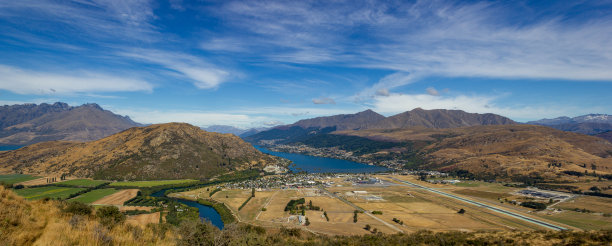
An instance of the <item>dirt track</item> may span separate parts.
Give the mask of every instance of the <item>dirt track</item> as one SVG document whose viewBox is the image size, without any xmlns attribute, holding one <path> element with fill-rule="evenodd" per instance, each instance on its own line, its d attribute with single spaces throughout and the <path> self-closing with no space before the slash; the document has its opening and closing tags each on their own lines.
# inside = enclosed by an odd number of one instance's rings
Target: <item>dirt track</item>
<svg viewBox="0 0 612 246">
<path fill-rule="evenodd" d="M 125 189 L 127 190 L 123 190 L 102 198 L 92 203 L 92 205 L 117 205 L 122 206 L 124 202 L 136 196 L 138 192 L 138 189 Z"/>
</svg>

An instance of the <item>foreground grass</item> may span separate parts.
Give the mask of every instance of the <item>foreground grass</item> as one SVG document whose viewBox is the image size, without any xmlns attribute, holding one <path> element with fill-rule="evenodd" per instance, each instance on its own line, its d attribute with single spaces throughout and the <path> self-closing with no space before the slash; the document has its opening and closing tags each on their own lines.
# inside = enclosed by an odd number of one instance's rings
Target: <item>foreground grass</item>
<svg viewBox="0 0 612 246">
<path fill-rule="evenodd" d="M 146 226 L 133 226 L 122 222 L 108 224 L 97 214 L 74 214 L 61 209 L 66 205 L 57 201 L 27 201 L 0 185 L 0 245 L 331 245 L 370 245 L 374 246 L 399 245 L 608 245 L 612 240 L 612 231 L 568 232 L 542 231 L 468 232 L 441 232 L 421 231 L 409 234 L 394 234 L 390 235 L 377 233 L 360 236 L 334 236 L 318 235 L 296 228 L 267 229 L 262 227 L 234 223 L 226 225 L 221 231 L 211 224 L 194 221 L 184 221 L 177 227 L 166 224 L 150 224 Z"/>
<path fill-rule="evenodd" d="M 149 181 L 128 181 L 111 183 L 110 186 L 117 187 L 152 187 L 166 185 L 184 184 L 187 183 L 197 182 L 197 180 L 187 179 L 183 179 L 185 180 L 171 180 Z"/>
<path fill-rule="evenodd" d="M 95 187 L 102 184 L 109 182 L 107 181 L 100 180 L 80 179 L 76 179 L 74 180 L 70 180 L 57 183 L 59 185 L 71 186 L 78 187 Z"/>
<path fill-rule="evenodd" d="M 10 184 L 14 184 L 27 181 L 37 179 L 41 177 L 23 174 L 9 174 L 7 175 L 0 175 L 0 183 Z"/>
<path fill-rule="evenodd" d="M 80 215 L 61 212 L 62 203 L 57 201 L 27 201 L 0 185 L 0 245 L 176 245 L 175 233 L 168 227 L 152 226 L 138 227 L 124 223 L 108 226 L 103 225 L 95 215 Z"/>
<path fill-rule="evenodd" d="M 106 196 L 116 193 L 118 190 L 111 188 L 107 188 L 105 189 L 99 189 L 91 191 L 76 197 L 70 200 L 71 201 L 75 201 L 85 203 L 92 203 Z"/>
<path fill-rule="evenodd" d="M 34 200 L 46 198 L 51 198 L 55 199 L 57 198 L 62 199 L 66 199 L 71 195 L 87 189 L 83 188 L 60 187 L 54 186 L 43 186 L 45 187 L 28 188 L 16 190 L 17 194 L 27 199 Z"/>
</svg>

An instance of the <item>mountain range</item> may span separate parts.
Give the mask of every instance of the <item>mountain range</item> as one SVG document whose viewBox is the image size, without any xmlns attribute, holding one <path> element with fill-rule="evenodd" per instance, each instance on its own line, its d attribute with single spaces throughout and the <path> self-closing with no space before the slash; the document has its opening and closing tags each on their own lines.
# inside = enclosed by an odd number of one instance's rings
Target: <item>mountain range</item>
<svg viewBox="0 0 612 246">
<path fill-rule="evenodd" d="M 257 143 L 262 141 L 274 141 L 280 143 L 287 143 L 301 141 L 311 136 L 318 134 L 346 130 L 383 129 L 391 129 L 412 127 L 443 128 L 452 128 L 485 125 L 499 125 L 518 124 L 508 118 L 493 114 L 483 114 L 469 113 L 459 110 L 446 110 L 442 109 L 432 110 L 425 110 L 418 108 L 413 110 L 388 117 L 379 114 L 371 110 L 367 110 L 354 114 L 345 114 L 301 120 L 293 124 L 275 127 L 269 130 L 261 132 L 245 138 L 248 141 Z"/>
<path fill-rule="evenodd" d="M 245 128 L 238 128 L 233 126 L 223 125 L 212 125 L 207 127 L 203 127 L 202 129 L 210 132 L 224 133 L 228 133 L 233 134 L 237 136 L 244 137 L 250 136 L 260 132 L 269 129 L 268 127 L 260 127 L 244 129 Z"/>
<path fill-rule="evenodd" d="M 404 163 L 404 168 L 452 171 L 464 171 L 483 179 L 505 178 L 510 179 L 525 177 L 532 179 L 555 180 L 571 180 L 571 173 L 596 172 L 604 176 L 612 173 L 612 144 L 600 138 L 581 134 L 562 131 L 543 126 L 520 124 L 505 117 L 493 114 L 478 114 L 455 110 L 425 110 L 419 108 L 388 117 L 386 117 L 369 110 L 353 114 L 348 114 L 302 120 L 290 125 L 276 127 L 245 138 L 249 142 L 260 144 L 302 144 L 317 148 L 337 148 L 351 153 L 362 160 L 380 164 L 386 162 Z M 583 121 L 602 121 L 604 117 L 579 117 Z"/>
<path fill-rule="evenodd" d="M 612 115 L 602 114 L 589 114 L 587 115 L 579 116 L 571 118 L 566 116 L 556 118 L 552 119 L 542 119 L 540 120 L 527 122 L 527 124 L 542 125 L 565 131 L 580 133 L 590 135 L 595 135 L 602 134 L 603 138 L 610 140 L 610 138 L 606 138 L 604 133 L 612 130 Z"/>
<path fill-rule="evenodd" d="M 109 180 L 157 180 L 161 179 L 208 178 L 225 173 L 263 166 L 272 159 L 235 135 L 207 132 L 197 127 L 182 123 L 168 123 L 141 127 L 134 127 L 129 129 L 95 141 L 85 142 L 50 141 L 30 145 L 14 151 L 0 153 L 0 173 L 22 173 L 40 175 L 60 175 L 64 174 L 75 177 L 86 177 Z"/>
<path fill-rule="evenodd" d="M 102 109 L 98 104 L 86 104 L 76 107 L 70 106 L 65 103 L 58 102 L 53 104 L 49 104 L 43 103 L 39 105 L 33 104 L 11 105 L 0 106 L 0 145 L 13 145 L 22 146 L 47 141 L 61 140 L 70 141 L 87 141 L 96 140 L 127 129 L 133 127 L 142 125 L 133 121 L 128 117 L 115 114 L 110 111 Z"/>
</svg>

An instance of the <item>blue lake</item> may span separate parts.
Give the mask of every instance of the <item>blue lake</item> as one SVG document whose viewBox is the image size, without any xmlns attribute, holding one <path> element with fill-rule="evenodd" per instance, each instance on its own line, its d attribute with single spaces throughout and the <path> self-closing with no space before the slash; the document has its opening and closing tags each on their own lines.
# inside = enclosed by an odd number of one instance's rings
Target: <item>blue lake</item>
<svg viewBox="0 0 612 246">
<path fill-rule="evenodd" d="M 313 156 L 291 153 L 272 151 L 261 146 L 254 145 L 254 147 L 261 151 L 261 152 L 291 160 L 293 163 L 289 168 L 291 171 L 296 172 L 304 171 L 310 173 L 363 173 L 384 172 L 390 170 L 384 167 L 374 166 L 350 161 L 331 158 Z"/>
<path fill-rule="evenodd" d="M 0 151 L 6 151 L 19 149 L 20 148 L 25 146 L 19 146 L 9 145 L 7 146 L 0 146 Z"/>
<path fill-rule="evenodd" d="M 199 216 L 200 218 L 210 222 L 215 226 L 220 229 L 224 229 L 224 224 L 218 212 L 212 207 L 200 204 L 197 202 L 188 200 L 180 199 L 175 200 L 179 202 L 192 207 L 198 208 L 199 212 Z M 151 194 L 151 196 L 156 197 L 164 197 L 167 189 L 164 189 Z"/>
</svg>

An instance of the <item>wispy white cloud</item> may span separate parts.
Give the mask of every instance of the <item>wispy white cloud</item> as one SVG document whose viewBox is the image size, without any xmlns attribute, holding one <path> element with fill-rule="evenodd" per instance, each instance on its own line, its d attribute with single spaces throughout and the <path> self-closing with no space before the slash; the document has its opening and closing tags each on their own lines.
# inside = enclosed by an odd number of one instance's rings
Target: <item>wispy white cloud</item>
<svg viewBox="0 0 612 246">
<path fill-rule="evenodd" d="M 612 44 L 611 17 L 605 17 L 573 21 L 563 16 L 544 16 L 528 23 L 517 22 L 502 3 L 481 2 L 469 3 L 440 1 L 394 2 L 362 2 L 346 1 L 322 2 L 251 1 L 241 2 L 229 1 L 216 11 L 218 16 L 242 31 L 224 34 L 221 38 L 231 44 L 233 40 L 250 40 L 246 47 L 257 47 L 258 55 L 274 60 L 295 63 L 318 64 L 333 63 L 351 67 L 374 68 L 396 71 L 359 95 L 374 95 L 379 89 L 390 89 L 417 81 L 428 76 L 539 79 L 547 79 L 612 81 Z M 219 50 L 227 50 L 228 46 L 220 46 Z M 253 49 L 243 49 L 248 52 Z"/>
<path fill-rule="evenodd" d="M 431 95 L 432 96 L 439 96 L 440 94 L 440 92 L 436 89 L 433 87 L 428 87 L 426 90 L 427 94 Z"/>
<path fill-rule="evenodd" d="M 320 97 L 322 98 L 318 98 L 312 99 L 312 102 L 315 104 L 336 104 L 335 100 L 333 98 L 327 97 Z"/>
<path fill-rule="evenodd" d="M 0 18 L 18 24 L 29 23 L 43 33 L 50 21 L 68 26 L 67 31 L 74 31 L 73 28 L 85 33 L 90 38 L 94 37 L 100 40 L 124 40 L 128 39 L 145 40 L 150 40 L 155 38 L 156 31 L 154 26 L 149 22 L 156 18 L 153 11 L 151 1 L 147 0 L 86 0 L 64 1 L 36 0 L 22 0 L 18 1 L 0 1 Z"/>
<path fill-rule="evenodd" d="M 191 81 L 197 88 L 204 89 L 209 89 L 218 87 L 220 84 L 226 82 L 231 76 L 230 72 L 217 67 L 198 57 L 181 53 L 169 52 L 157 50 L 151 50 L 138 49 L 127 52 L 120 52 L 119 55 L 155 64 L 160 65 Z"/>
<path fill-rule="evenodd" d="M 376 96 L 385 96 L 385 97 L 390 95 L 390 93 L 388 89 L 384 88 L 380 89 L 376 91 Z"/>
<path fill-rule="evenodd" d="M 136 78 L 130 78 L 126 76 L 112 75 L 98 72 L 86 71 L 54 72 L 45 72 L 35 71 L 4 65 L 0 65 L 0 89 L 6 90 L 20 94 L 36 94 L 40 95 L 57 94 L 91 93 L 102 92 L 115 92 L 138 91 L 151 92 L 153 89 L 153 85 L 143 80 Z"/>
</svg>

